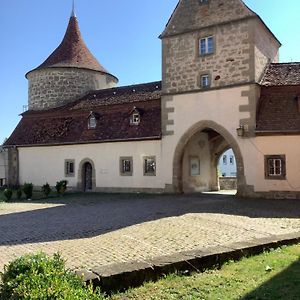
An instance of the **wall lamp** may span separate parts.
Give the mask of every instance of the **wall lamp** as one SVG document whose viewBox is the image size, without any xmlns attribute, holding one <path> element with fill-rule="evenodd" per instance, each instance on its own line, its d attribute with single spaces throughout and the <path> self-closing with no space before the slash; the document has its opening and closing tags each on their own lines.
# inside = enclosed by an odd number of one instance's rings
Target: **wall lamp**
<svg viewBox="0 0 300 300">
<path fill-rule="evenodd" d="M 236 129 L 237 133 L 237 134 L 239 137 L 243 137 L 245 133 L 245 130 L 244 125 L 240 125 L 240 127 Z"/>
</svg>

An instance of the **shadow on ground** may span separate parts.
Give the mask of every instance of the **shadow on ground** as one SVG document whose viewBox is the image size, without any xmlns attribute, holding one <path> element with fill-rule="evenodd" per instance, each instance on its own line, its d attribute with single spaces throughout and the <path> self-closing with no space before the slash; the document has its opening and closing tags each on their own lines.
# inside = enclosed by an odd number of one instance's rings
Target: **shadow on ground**
<svg viewBox="0 0 300 300">
<path fill-rule="evenodd" d="M 286 269 L 259 287 L 242 298 L 242 300 L 252 300 L 256 299 L 263 300 L 296 300 L 300 299 L 300 259 L 292 264 Z"/>
<path fill-rule="evenodd" d="M 35 201 L 31 203 L 46 203 L 56 204 L 60 206 L 15 213 L 0 214 L 0 245 L 14 245 L 82 238 L 88 238 L 133 225 L 169 217 L 180 216 L 191 213 L 211 213 L 229 215 L 246 216 L 252 218 L 300 218 L 300 201 L 294 200 L 239 199 L 234 196 L 197 194 L 193 195 L 153 195 L 131 194 L 69 194 L 62 198 L 57 198 L 42 202 Z"/>
</svg>

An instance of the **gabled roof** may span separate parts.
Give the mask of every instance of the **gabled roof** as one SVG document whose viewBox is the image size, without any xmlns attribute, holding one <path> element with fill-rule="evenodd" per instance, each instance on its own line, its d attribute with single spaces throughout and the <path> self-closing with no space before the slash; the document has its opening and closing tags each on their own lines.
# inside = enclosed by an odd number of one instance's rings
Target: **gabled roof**
<svg viewBox="0 0 300 300">
<path fill-rule="evenodd" d="M 165 29 L 161 35 L 162 38 L 165 37 L 179 34 L 227 22 L 238 20 L 249 17 L 257 17 L 257 15 L 251 10 L 240 0 L 209 0 L 209 4 L 200 4 L 200 0 L 179 0 L 177 5 L 167 24 Z"/>
<path fill-rule="evenodd" d="M 300 63 L 298 62 L 294 62 L 290 63 L 271 63 L 266 70 L 265 74 L 263 78 L 261 84 L 265 86 L 271 86 L 292 85 L 300 85 Z"/>
<path fill-rule="evenodd" d="M 4 146 L 33 146 L 75 144 L 138 140 L 155 139 L 161 139 L 161 107 L 160 103 L 161 91 L 161 82 L 154 82 L 152 83 L 135 85 L 92 92 L 85 97 L 62 107 L 52 109 L 45 111 L 28 111 L 22 114 L 22 118 L 15 130 L 6 142 Z M 144 112 L 143 113 L 139 126 L 132 126 L 130 123 L 130 113 L 134 107 Z M 97 116 L 97 127 L 94 129 L 88 129 L 88 121 L 91 111 Z"/>
<path fill-rule="evenodd" d="M 68 26 L 64 37 L 61 43 L 47 59 L 38 67 L 34 70 L 46 68 L 65 67 L 83 68 L 98 71 L 105 73 L 110 74 L 97 60 L 89 50 L 86 45 L 81 35 L 78 23 L 76 16 L 72 14 L 70 18 Z"/>
</svg>

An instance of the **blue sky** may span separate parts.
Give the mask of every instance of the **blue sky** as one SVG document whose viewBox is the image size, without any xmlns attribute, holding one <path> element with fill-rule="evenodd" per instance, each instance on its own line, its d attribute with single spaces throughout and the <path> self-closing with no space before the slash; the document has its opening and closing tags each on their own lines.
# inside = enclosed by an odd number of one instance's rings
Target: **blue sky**
<svg viewBox="0 0 300 300">
<path fill-rule="evenodd" d="M 103 66 L 120 79 L 119 85 L 123 85 L 153 81 L 161 79 L 161 45 L 158 36 L 163 30 L 178 0 L 116 0 L 112 1 L 96 0 L 76 0 L 76 11 L 82 34 L 87 45 Z M 20 119 L 18 115 L 22 112 L 22 107 L 27 104 L 27 81 L 24 77 L 25 73 L 41 64 L 60 43 L 65 31 L 71 11 L 72 0 L 53 0 L 49 1 L 33 0 L 0 0 L 0 35 L 1 39 L 0 56 L 0 79 L 1 95 L 0 126 L 0 143 L 10 135 Z M 283 45 L 280 52 L 280 62 L 300 61 L 300 20 L 299 16 L 300 6 L 300 0 L 286 0 L 283 5 L 282 0 L 246 0 L 245 3 L 260 16 Z"/>
</svg>

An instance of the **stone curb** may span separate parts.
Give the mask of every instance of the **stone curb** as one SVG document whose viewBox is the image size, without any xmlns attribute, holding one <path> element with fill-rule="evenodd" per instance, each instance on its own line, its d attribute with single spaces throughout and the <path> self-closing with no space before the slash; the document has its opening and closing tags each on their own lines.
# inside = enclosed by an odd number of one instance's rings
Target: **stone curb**
<svg viewBox="0 0 300 300">
<path fill-rule="evenodd" d="M 261 253 L 266 250 L 279 247 L 285 245 L 291 245 L 300 242 L 300 232 L 290 234 L 276 235 L 244 242 L 237 242 L 224 246 L 219 246 L 207 248 L 201 248 L 196 250 L 181 252 L 171 255 L 154 258 L 147 261 L 141 262 L 136 261 L 102 266 L 88 270 L 77 270 L 76 274 L 81 277 L 87 283 L 93 282 L 94 286 L 99 286 L 101 290 L 109 294 L 118 291 L 123 291 L 131 287 L 137 287 L 148 281 L 154 281 L 165 275 L 179 271 L 188 273 L 192 271 L 201 272 L 205 270 L 220 266 L 230 260 L 238 260 L 244 257 Z"/>
</svg>

